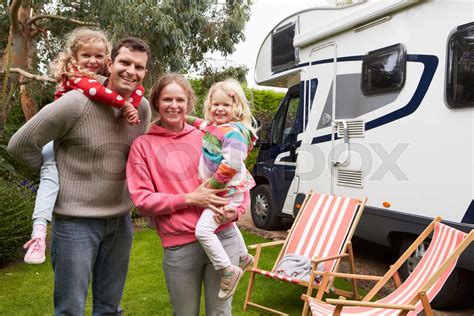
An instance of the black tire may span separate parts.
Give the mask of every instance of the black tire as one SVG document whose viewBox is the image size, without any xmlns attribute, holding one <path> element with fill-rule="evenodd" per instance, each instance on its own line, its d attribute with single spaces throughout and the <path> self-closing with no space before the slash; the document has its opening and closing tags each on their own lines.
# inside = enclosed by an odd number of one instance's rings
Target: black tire
<svg viewBox="0 0 474 316">
<path fill-rule="evenodd" d="M 466 270 L 458 268 L 455 268 L 441 290 L 431 303 L 432 307 L 436 309 L 448 309 L 463 306 L 466 302 L 470 302 L 473 288 L 473 277 L 472 273 Z M 398 272 L 402 280 L 405 280 L 413 270 L 416 265 L 423 255 L 423 247 L 419 247 L 410 258 L 407 262 L 402 265 Z M 416 239 L 412 237 L 405 237 L 400 244 L 400 256 L 404 253 L 413 242 Z M 427 249 L 427 244 L 424 245 Z"/>
<path fill-rule="evenodd" d="M 273 199 L 271 193 L 271 189 L 269 185 L 259 185 L 252 190 L 251 191 L 251 211 L 252 219 L 256 227 L 267 230 L 276 230 L 281 228 L 282 217 L 277 216 L 276 211 L 274 207 Z"/>
</svg>

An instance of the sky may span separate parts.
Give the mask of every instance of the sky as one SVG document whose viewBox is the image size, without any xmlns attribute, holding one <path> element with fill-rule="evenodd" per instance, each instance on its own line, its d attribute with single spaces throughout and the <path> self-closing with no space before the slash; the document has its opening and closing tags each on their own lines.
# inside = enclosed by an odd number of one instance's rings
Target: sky
<svg viewBox="0 0 474 316">
<path fill-rule="evenodd" d="M 250 19 L 247 23 L 245 30 L 245 34 L 246 40 L 237 44 L 235 52 L 231 55 L 225 58 L 218 55 L 211 56 L 215 65 L 229 67 L 243 64 L 249 68 L 247 78 L 247 82 L 250 87 L 268 89 L 268 87 L 257 86 L 254 79 L 254 67 L 258 51 L 264 39 L 274 27 L 286 17 L 294 13 L 303 9 L 327 3 L 327 0 L 253 0 L 255 1 L 251 8 L 251 15 Z"/>
</svg>

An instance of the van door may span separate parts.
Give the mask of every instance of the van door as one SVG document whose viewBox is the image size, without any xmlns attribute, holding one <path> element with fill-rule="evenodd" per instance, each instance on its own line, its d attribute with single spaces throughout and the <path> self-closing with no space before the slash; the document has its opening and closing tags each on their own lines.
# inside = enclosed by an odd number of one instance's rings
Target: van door
<svg viewBox="0 0 474 316">
<path fill-rule="evenodd" d="M 309 57 L 309 66 L 305 73 L 305 79 L 311 82 L 315 81 L 317 84 L 317 94 L 315 99 L 306 97 L 308 104 L 308 114 L 309 118 L 306 138 L 310 145 L 318 146 L 321 151 L 325 153 L 331 153 L 334 146 L 335 135 L 332 126 L 335 119 L 336 111 L 337 79 L 337 46 L 335 42 L 328 42 L 311 49 Z M 310 178 L 307 182 L 303 184 L 302 193 L 308 192 L 310 190 L 334 194 L 334 184 L 331 170 L 325 166 L 320 166 L 321 174 Z M 323 137 L 329 134 L 331 135 L 331 143 L 325 141 L 321 143 L 314 143 L 314 140 Z M 306 89 L 305 95 L 309 95 L 313 84 L 310 84 L 310 89 Z M 316 163 L 324 164 L 327 162 L 319 160 Z M 326 159 L 332 160 L 326 154 Z M 307 162 L 301 160 L 301 165 Z"/>
<path fill-rule="evenodd" d="M 274 164 L 276 176 L 276 180 L 272 185 L 272 191 L 276 206 L 282 206 L 282 212 L 287 213 L 287 202 L 285 202 L 285 196 L 291 197 L 295 191 L 293 186 L 299 186 L 295 177 L 297 140 L 297 136 L 302 130 L 301 124 L 298 119 L 301 115 L 300 84 L 289 89 L 285 98 L 275 116 L 272 125 L 271 138 L 271 142 L 273 149 L 277 154 L 275 158 Z M 291 210 L 288 214 L 292 214 L 292 204 Z"/>
<path fill-rule="evenodd" d="M 251 191 L 251 212 L 253 221 L 258 228 L 269 230 L 280 228 L 283 215 L 282 211 L 285 199 L 295 176 L 296 162 L 297 136 L 302 130 L 300 120 L 301 114 L 300 85 L 295 85 L 289 89 L 281 103 L 269 127 L 262 127 L 260 134 L 260 149 L 258 154 L 257 161 L 253 169 L 252 174 L 257 184 Z"/>
</svg>

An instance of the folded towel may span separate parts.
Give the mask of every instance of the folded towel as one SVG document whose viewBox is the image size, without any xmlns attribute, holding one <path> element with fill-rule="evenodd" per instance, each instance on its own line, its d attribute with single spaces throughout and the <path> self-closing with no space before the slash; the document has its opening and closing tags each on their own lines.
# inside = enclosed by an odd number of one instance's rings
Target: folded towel
<svg viewBox="0 0 474 316">
<path fill-rule="evenodd" d="M 290 254 L 283 257 L 279 262 L 275 270 L 279 274 L 289 277 L 299 279 L 305 281 L 309 281 L 311 272 L 311 262 L 309 258 L 299 255 L 294 254 Z M 320 262 L 317 267 L 318 272 L 324 270 L 324 265 Z M 321 276 L 316 276 L 315 282 L 318 283 L 320 282 Z"/>
</svg>

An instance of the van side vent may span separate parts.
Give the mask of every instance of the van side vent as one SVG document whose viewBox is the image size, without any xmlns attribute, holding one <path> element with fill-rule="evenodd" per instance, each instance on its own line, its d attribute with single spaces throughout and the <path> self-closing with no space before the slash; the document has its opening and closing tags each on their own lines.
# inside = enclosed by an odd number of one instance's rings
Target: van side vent
<svg viewBox="0 0 474 316">
<path fill-rule="evenodd" d="M 361 138 L 365 137 L 365 124 L 363 120 L 346 120 L 349 134 L 349 138 Z M 342 138 L 344 137 L 344 130 L 343 123 L 339 121 L 338 121 L 336 126 L 337 130 L 337 137 Z"/>
<path fill-rule="evenodd" d="M 337 180 L 337 185 L 342 186 L 358 188 L 363 188 L 363 182 L 362 184 L 363 177 L 362 170 L 354 170 L 342 169 L 338 169 Z"/>
</svg>

